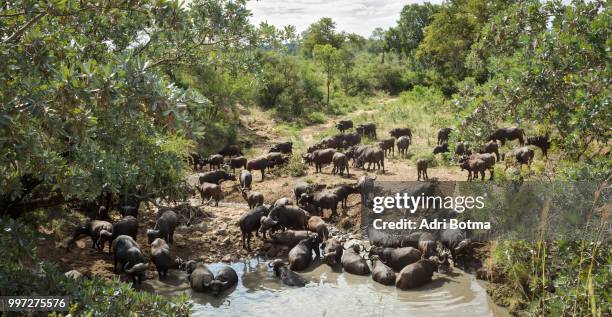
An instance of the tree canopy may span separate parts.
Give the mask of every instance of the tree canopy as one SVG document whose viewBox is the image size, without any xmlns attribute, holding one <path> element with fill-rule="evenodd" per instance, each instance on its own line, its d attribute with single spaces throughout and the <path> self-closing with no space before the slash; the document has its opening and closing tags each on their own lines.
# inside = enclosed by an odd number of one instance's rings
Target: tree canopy
<svg viewBox="0 0 612 317">
<path fill-rule="evenodd" d="M 424 29 L 430 24 L 433 19 L 433 15 L 439 10 L 439 6 L 428 2 L 421 4 L 411 4 L 404 6 L 400 14 L 397 29 L 399 33 L 399 38 L 401 45 L 401 53 L 409 57 L 419 45 L 423 39 L 424 35 Z"/>
<path fill-rule="evenodd" d="M 208 56 L 211 52 L 238 46 L 250 30 L 244 1 L 193 1 L 187 8 L 176 1 L 107 1 L 52 2 L 42 1 L 18 1 L 6 3 L 0 21 L 0 52 L 4 61 L 0 66 L 0 175 L 0 211 L 11 213 L 61 202 L 96 198 L 104 190 L 115 193 L 130 192 L 161 197 L 173 197 L 179 194 L 177 190 L 193 140 L 202 130 L 200 124 L 205 112 L 214 105 L 197 90 L 180 88 L 174 83 L 172 69 Z"/>
<path fill-rule="evenodd" d="M 325 17 L 309 26 L 307 30 L 303 33 L 301 47 L 305 56 L 309 57 L 313 57 L 313 51 L 316 45 L 325 45 L 327 44 L 335 48 L 340 48 L 345 40 L 345 35 L 336 31 L 336 25 L 331 18 Z"/>
<path fill-rule="evenodd" d="M 542 131 L 558 135 L 557 144 L 570 159 L 579 159 L 593 143 L 606 144 L 612 136 L 609 126 L 612 118 L 610 75 L 612 75 L 609 52 L 611 31 L 610 24 L 610 7 L 599 1 L 588 2 L 576 1 L 571 7 L 556 3 L 542 3 L 533 1 L 514 5 L 494 16 L 483 29 L 480 39 L 473 46 L 468 58 L 471 68 L 488 74 L 489 80 L 482 86 L 466 85 L 455 98 L 457 105 L 464 107 L 466 114 L 464 125 L 474 135 L 481 135 L 505 117 L 515 118 L 520 123 L 536 123 Z"/>
<path fill-rule="evenodd" d="M 329 107 L 330 91 L 330 87 L 335 73 L 338 67 L 339 62 L 340 58 L 339 52 L 336 48 L 329 44 L 323 45 L 316 45 L 313 50 L 313 56 L 316 62 L 320 64 L 323 68 L 326 75 L 327 99 L 326 103 Z M 345 56 L 345 60 L 349 57 Z"/>
</svg>

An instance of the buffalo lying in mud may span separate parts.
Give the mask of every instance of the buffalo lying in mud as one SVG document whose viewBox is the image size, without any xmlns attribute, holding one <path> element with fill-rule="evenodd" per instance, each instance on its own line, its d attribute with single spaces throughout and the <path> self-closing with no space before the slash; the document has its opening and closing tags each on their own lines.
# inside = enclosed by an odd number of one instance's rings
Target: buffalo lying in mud
<svg viewBox="0 0 612 317">
<path fill-rule="evenodd" d="M 283 261 L 279 259 L 274 260 L 269 262 L 268 266 L 272 268 L 276 276 L 279 277 L 283 284 L 290 286 L 296 286 L 301 287 L 307 285 L 307 280 L 291 270 Z"/>
</svg>

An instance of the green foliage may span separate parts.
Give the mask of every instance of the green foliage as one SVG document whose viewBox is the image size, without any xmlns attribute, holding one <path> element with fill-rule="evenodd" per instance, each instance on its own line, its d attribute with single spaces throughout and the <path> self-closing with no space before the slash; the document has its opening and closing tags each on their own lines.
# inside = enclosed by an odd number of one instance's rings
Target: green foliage
<svg viewBox="0 0 612 317">
<path fill-rule="evenodd" d="M 331 18 L 325 17 L 310 25 L 308 29 L 302 34 L 302 38 L 301 49 L 304 55 L 309 58 L 312 58 L 314 54 L 314 50 L 317 45 L 323 45 L 321 46 L 329 45 L 337 49 L 341 47 L 345 40 L 344 34 L 336 32 L 336 25 Z"/>
<path fill-rule="evenodd" d="M 451 83 L 463 80 L 469 73 L 466 64 L 466 58 L 472 45 L 478 38 L 480 30 L 489 17 L 506 7 L 510 1 L 502 0 L 497 1 L 475 0 L 459 0 L 448 2 L 433 14 L 433 19 L 430 24 L 425 27 L 424 36 L 417 49 L 416 56 L 422 63 L 432 68 L 438 73 L 436 82 L 448 97 L 454 90 Z"/>
<path fill-rule="evenodd" d="M 40 262 L 36 253 L 36 239 L 42 239 L 41 235 L 20 221 L 0 217 L 0 250 L 3 250 L 3 256 L 0 260 L 0 296 L 14 295 L 21 296 L 36 294 L 43 294 L 49 296 L 70 296 L 69 314 L 73 315 L 104 316 L 128 316 L 134 314 L 153 316 L 190 316 L 191 306 L 186 295 L 178 297 L 165 297 L 149 293 L 136 291 L 128 284 L 113 280 L 85 279 L 72 279 L 65 276 L 55 265 L 45 262 Z"/>
<path fill-rule="evenodd" d="M 294 56 L 280 55 L 272 53 L 264 53 L 261 58 L 262 61 L 261 70 L 257 77 L 257 100 L 260 105 L 266 108 L 275 108 L 279 116 L 283 119 L 291 119 L 301 115 L 307 110 L 318 108 L 322 100 L 322 95 L 319 89 L 318 79 L 308 63 Z"/>
<path fill-rule="evenodd" d="M 383 63 L 373 59 L 371 54 L 362 54 L 356 54 L 352 60 L 350 68 L 346 68 L 340 67 L 340 77 L 345 94 L 352 96 L 362 95 L 366 96 L 370 95 L 374 95 L 376 91 L 381 91 L 395 95 L 412 88 L 414 83 L 418 83 L 418 81 L 408 76 L 409 72 L 408 68 L 397 60 L 390 57 Z"/>
<path fill-rule="evenodd" d="M 380 90 L 387 92 L 393 95 L 396 95 L 403 91 L 407 90 L 411 88 L 405 80 L 403 76 L 404 68 L 396 63 L 387 63 L 383 64 L 376 64 L 374 67 L 374 72 L 373 76 L 375 81 L 374 88 Z"/>
<path fill-rule="evenodd" d="M 214 120 L 223 119 L 224 113 L 220 113 L 225 109 L 229 109 L 237 103 L 248 104 L 252 102 L 255 92 L 254 75 L 247 73 L 233 74 L 218 67 L 215 63 L 211 62 L 194 65 L 190 65 L 188 68 L 180 68 L 177 72 L 176 78 L 179 85 L 196 90 L 207 98 L 211 103 L 204 116 L 210 120 Z"/>
<path fill-rule="evenodd" d="M 358 34 L 354 33 L 347 33 L 349 34 L 341 33 L 344 37 L 345 42 L 343 44 L 341 48 L 344 48 L 349 50 L 350 51 L 360 51 L 365 49 L 367 45 L 367 39 L 364 37 Z"/>
<path fill-rule="evenodd" d="M 297 45 L 297 36 L 295 26 L 290 25 L 286 26 L 282 29 L 277 29 L 276 27 L 265 22 L 261 22 L 259 26 L 254 44 L 259 48 L 265 51 L 276 51 L 286 53 L 294 53 Z"/>
<path fill-rule="evenodd" d="M 401 48 L 401 52 L 406 56 L 410 56 L 422 41 L 424 36 L 424 28 L 428 26 L 431 22 L 435 13 L 439 10 L 439 6 L 428 2 L 423 3 L 425 4 L 411 4 L 404 6 L 400 14 L 400 18 L 397 26 L 400 36 L 399 36 Z"/>
<path fill-rule="evenodd" d="M 384 47 L 386 51 L 393 52 L 397 54 L 401 59 L 403 48 L 402 43 L 402 39 L 401 34 L 398 27 L 392 27 L 387 30 L 385 37 L 385 45 Z"/>
<path fill-rule="evenodd" d="M 453 102 L 465 115 L 464 127 L 480 134 L 487 132 L 487 126 L 494 127 L 503 119 L 513 118 L 511 123 L 524 124 L 543 123 L 547 128 L 547 132 L 558 135 L 554 141 L 568 159 L 577 160 L 592 148 L 597 149 L 607 143 L 612 135 L 608 127 L 612 119 L 612 109 L 609 105 L 612 94 L 607 79 L 611 72 L 608 49 L 610 36 L 610 8 L 602 2 L 591 2 L 575 1 L 569 6 L 556 2 L 542 4 L 536 0 L 513 5 L 498 15 L 484 28 L 482 37 L 473 47 L 471 62 L 479 72 L 487 71 L 492 79 L 482 86 L 469 83 L 460 88 Z M 548 17 L 551 27 L 546 27 L 543 17 Z"/>
<path fill-rule="evenodd" d="M 308 121 L 309 121 L 314 124 L 322 124 L 326 122 L 327 120 L 326 116 L 324 113 L 318 112 L 312 112 L 308 114 Z"/>
<path fill-rule="evenodd" d="M 374 29 L 368 41 L 368 51 L 376 55 L 381 54 L 381 63 L 385 63 L 385 52 L 387 51 L 386 46 L 385 39 L 386 33 L 381 27 Z"/>
<path fill-rule="evenodd" d="M 372 60 L 372 55 L 367 53 L 355 54 L 352 64 L 353 64 L 348 73 L 345 71 L 341 72 L 341 80 L 345 89 L 344 90 L 344 94 L 349 96 L 366 95 L 373 95 L 375 91 L 375 85 L 374 70 L 378 62 Z M 338 102 L 338 97 L 334 95 L 334 102 Z"/>
<path fill-rule="evenodd" d="M 323 69 L 326 76 L 326 81 L 325 83 L 327 90 L 326 106 L 330 106 L 330 87 L 336 72 L 340 65 L 341 58 L 340 51 L 330 44 L 320 45 L 314 45 L 313 53 L 313 57 L 317 64 L 319 64 Z M 346 52 L 343 57 L 348 65 L 349 62 L 346 60 L 351 59 Z"/>
<path fill-rule="evenodd" d="M 345 48 L 341 48 L 343 49 L 338 50 L 337 55 L 339 74 L 340 72 L 340 78 L 345 95 L 349 92 L 352 74 L 352 70 L 354 66 L 355 61 L 355 54 L 352 50 Z"/>
<path fill-rule="evenodd" d="M 428 163 L 428 167 L 431 168 L 440 166 L 440 160 L 433 153 L 429 152 L 419 152 L 419 153 L 415 155 L 412 159 L 412 160 L 415 165 L 418 160 L 426 160 Z"/>
<path fill-rule="evenodd" d="M 560 162 L 556 171 L 556 177 L 563 180 L 569 180 L 578 181 L 589 180 L 602 181 L 609 177 L 612 169 L 612 158 L 604 156 L 596 156 L 585 160 L 577 161 L 572 161 L 568 160 Z"/>
<path fill-rule="evenodd" d="M 336 93 L 334 96 L 333 101 L 330 108 L 327 109 L 329 114 L 330 113 L 337 116 L 347 115 L 356 110 L 364 107 L 368 105 L 372 101 L 371 97 L 365 95 L 353 96 L 347 95 L 340 93 Z M 334 126 L 335 132 L 337 131 Z"/>
<path fill-rule="evenodd" d="M 305 171 L 307 168 L 302 159 L 299 155 L 292 155 L 289 160 L 287 164 L 273 171 L 273 173 L 280 176 L 283 175 L 287 175 L 291 177 L 301 177 L 305 175 Z"/>
<path fill-rule="evenodd" d="M 495 278 L 504 282 L 499 286 L 493 286 L 492 295 L 497 302 L 509 307 L 514 314 L 525 309 L 531 315 L 549 315 L 556 316 L 569 315 L 582 316 L 586 315 L 599 316 L 610 309 L 609 296 L 608 292 L 610 288 L 610 271 L 605 263 L 609 263 L 610 255 L 609 241 L 558 241 L 550 242 L 502 241 L 493 249 L 493 271 L 500 275 Z"/>
<path fill-rule="evenodd" d="M 209 60 L 215 51 L 239 49 L 243 38 L 249 31 L 245 1 L 192 1 L 187 8 L 176 1 L 139 1 L 135 3 L 114 1 L 102 5 L 97 1 L 15 1 L 3 6 L 3 16 L 0 23 L 0 55 L 4 56 L 0 68 L 0 171 L 0 213 L 6 213 L 10 204 L 12 214 L 75 199 L 89 199 L 99 196 L 105 187 L 116 193 L 127 191 L 146 196 L 173 198 L 179 197 L 188 153 L 193 147 L 193 140 L 200 139 L 206 131 L 205 122 L 216 117 L 219 107 L 231 103 L 222 96 L 233 96 L 220 88 L 227 87 L 227 78 L 215 78 L 214 92 L 206 91 L 218 104 L 214 103 L 198 90 L 176 85 L 175 68 L 200 60 Z M 24 193 L 23 179 L 36 179 L 35 186 Z"/>
</svg>

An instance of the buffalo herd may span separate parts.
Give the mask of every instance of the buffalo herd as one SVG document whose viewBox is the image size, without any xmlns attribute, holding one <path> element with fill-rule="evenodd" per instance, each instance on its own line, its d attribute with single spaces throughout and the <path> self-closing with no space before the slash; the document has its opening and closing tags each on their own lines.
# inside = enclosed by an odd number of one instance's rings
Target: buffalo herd
<svg viewBox="0 0 612 317">
<path fill-rule="evenodd" d="M 188 281 L 194 291 L 199 292 L 208 292 L 216 296 L 237 284 L 239 278 L 233 268 L 226 266 L 220 269 L 216 276 L 201 262 L 192 260 L 185 261 L 178 257 L 172 257 L 170 246 L 174 244 L 174 232 L 178 224 L 177 214 L 171 209 L 161 210 L 153 228 L 147 229 L 146 233 L 150 250 L 150 256 L 146 256 L 140 244 L 136 241 L 139 222 L 133 215 L 126 215 L 120 220 L 114 223 L 101 220 L 92 220 L 84 224 L 77 225 L 72 234 L 66 242 L 66 247 L 71 248 L 77 240 L 89 236 L 92 242 L 92 248 L 102 251 L 105 243 L 109 242 L 109 254 L 112 254 L 114 273 L 119 274 L 123 272 L 136 284 L 141 284 L 151 261 L 154 265 L 160 279 L 166 279 L 169 269 L 180 269 L 188 272 Z M 75 270 L 67 272 L 73 275 Z"/>
<path fill-rule="evenodd" d="M 199 174 L 196 188 L 203 203 L 214 200 L 216 205 L 223 199 L 222 182 L 239 182 L 240 192 L 249 209 L 240 218 L 238 222 L 242 237 L 242 247 L 250 252 L 253 233 L 263 240 L 286 246 L 289 250 L 287 262 L 277 259 L 270 261 L 269 266 L 282 283 L 291 286 L 303 286 L 308 282 L 294 271 L 303 271 L 319 259 L 331 267 L 341 267 L 348 273 L 362 275 L 370 274 L 376 282 L 404 289 L 418 287 L 427 283 L 441 265 L 447 265 L 449 258 L 455 263 L 460 263 L 463 250 L 471 243 L 462 232 L 442 232 L 436 237 L 427 232 L 414 233 L 404 241 L 377 243 L 371 239 L 373 246 L 365 248 L 358 243 L 349 244 L 331 235 L 329 221 L 345 215 L 348 196 L 359 194 L 365 204 L 365 192 L 372 186 L 373 178 L 363 174 L 354 184 L 344 184 L 329 188 L 324 184 L 309 183 L 300 179 L 294 183 L 293 197 L 283 197 L 266 205 L 263 193 L 252 190 L 253 171 L 261 171 L 261 182 L 265 181 L 266 170 L 285 165 L 290 161 L 293 150 L 292 141 L 272 145 L 267 154 L 250 160 L 245 157 L 238 145 L 227 145 L 217 153 L 204 157 L 194 154 L 189 158 L 194 170 L 201 171 L 208 165 L 208 170 Z M 69 248 L 79 239 L 90 236 L 93 248 L 102 251 L 106 242 L 113 257 L 114 273 L 124 272 L 136 283 L 141 283 L 150 261 L 154 264 L 160 279 L 165 278 L 169 269 L 180 269 L 187 272 L 190 286 L 195 292 L 208 292 L 217 295 L 237 284 L 238 276 L 230 266 L 223 267 L 215 276 L 203 262 L 194 260 L 186 261 L 172 256 L 171 251 L 178 222 L 177 214 L 171 209 L 161 209 L 153 227 L 146 230 L 151 257 L 146 256 L 137 241 L 139 200 L 126 200 L 116 207 L 123 217 L 114 223 L 108 222 L 109 206 L 100 207 L 97 219 L 76 226 L 71 237 L 66 241 Z M 370 145 L 361 145 L 362 138 L 377 139 L 376 125 L 372 123 L 353 124 L 351 120 L 341 120 L 336 125 L 341 134 L 325 138 L 309 148 L 301 157 L 304 162 L 315 166 L 315 173 L 321 173 L 325 165 L 333 165 L 332 174 L 350 177 L 349 168 L 377 169 L 385 174 L 385 158 L 393 154 L 396 145 L 400 156 L 405 156 L 414 140 L 411 128 L 394 128 L 388 133 L 391 137 Z M 534 150 L 528 146 L 539 147 L 546 158 L 551 144 L 549 135 L 527 137 L 521 128 L 512 127 L 495 130 L 482 145 L 471 148 L 467 142 L 456 142 L 454 150 L 459 168 L 468 172 L 468 181 L 480 178 L 484 181 L 487 170 L 492 180 L 494 166 L 503 156 L 512 156 L 518 164 L 530 165 L 534 158 Z M 432 154 L 449 153 L 449 141 L 452 128 L 442 128 L 437 133 L 437 142 Z M 428 181 L 428 161 L 420 158 L 416 163 L 418 181 Z M 500 144 L 517 139 L 519 144 L 510 153 L 500 155 Z M 330 217 L 325 219 L 325 209 L 330 211 Z M 237 180 L 235 169 L 242 169 Z"/>
</svg>

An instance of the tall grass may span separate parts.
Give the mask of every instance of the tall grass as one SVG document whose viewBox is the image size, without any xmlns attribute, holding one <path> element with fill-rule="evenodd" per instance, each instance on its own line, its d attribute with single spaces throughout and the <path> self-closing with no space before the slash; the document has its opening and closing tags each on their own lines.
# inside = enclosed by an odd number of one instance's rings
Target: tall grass
<svg viewBox="0 0 612 317">
<path fill-rule="evenodd" d="M 608 202 L 602 204 L 603 191 L 610 189 L 610 178 L 607 179 L 595 193 L 590 212 L 584 230 L 595 230 L 594 239 L 577 241 L 545 241 L 545 233 L 556 228 L 549 228 L 545 222 L 541 223 L 539 240 L 531 242 L 527 241 L 501 241 L 491 249 L 491 261 L 486 263 L 490 272 L 495 272 L 500 276 L 488 278 L 500 283 L 492 285 L 492 295 L 495 301 L 510 308 L 511 312 L 537 316 L 603 316 L 610 312 L 609 291 L 611 287 L 610 266 L 609 262 L 612 257 L 608 217 L 612 207 Z M 549 202 L 545 202 L 540 219 L 547 219 Z M 596 226 L 590 225 L 594 218 L 600 221 Z"/>
<path fill-rule="evenodd" d="M 429 159 L 435 165 L 447 165 L 446 159 L 428 155 L 436 145 L 438 128 L 451 126 L 454 119 L 453 114 L 444 111 L 443 105 L 444 101 L 443 95 L 438 90 L 416 86 L 412 91 L 404 92 L 397 98 L 380 98 L 376 103 L 357 109 L 351 118 L 355 124 L 366 122 L 374 122 L 377 126 L 378 139 L 389 138 L 388 132 L 394 128 L 400 128 L 409 127 L 413 134 L 413 141 L 409 149 L 410 153 L 416 154 L 416 157 Z"/>
</svg>

